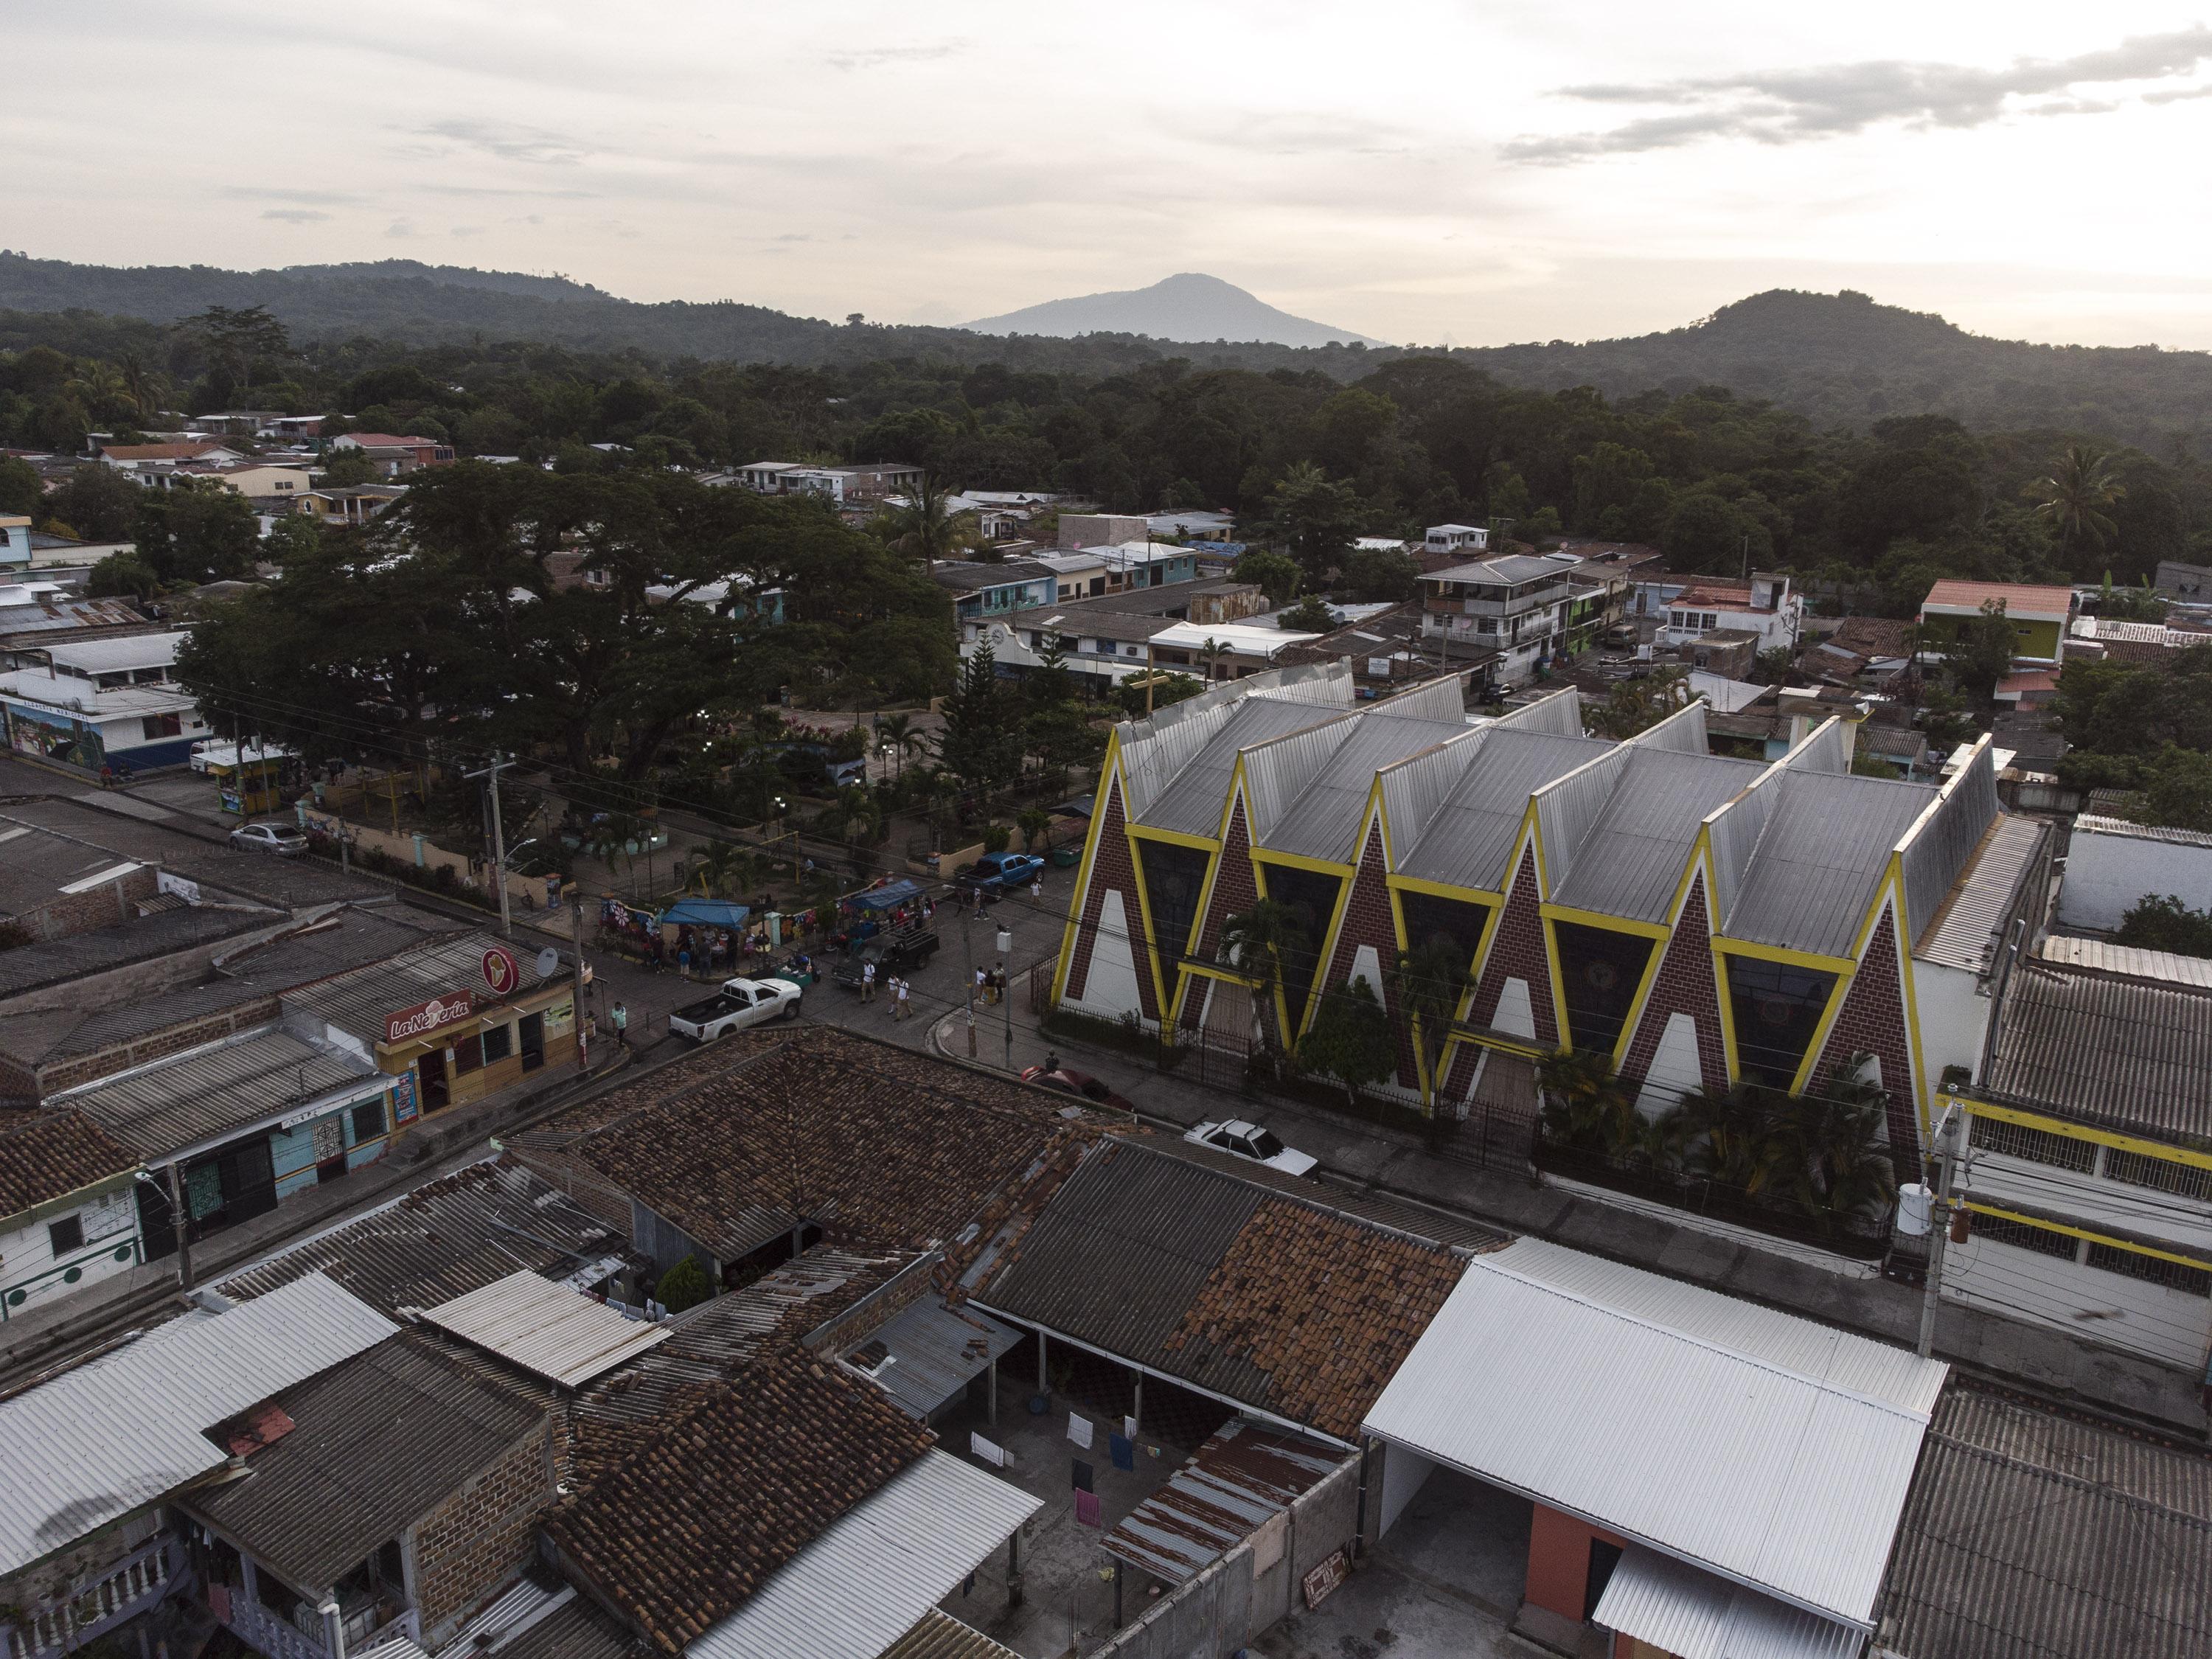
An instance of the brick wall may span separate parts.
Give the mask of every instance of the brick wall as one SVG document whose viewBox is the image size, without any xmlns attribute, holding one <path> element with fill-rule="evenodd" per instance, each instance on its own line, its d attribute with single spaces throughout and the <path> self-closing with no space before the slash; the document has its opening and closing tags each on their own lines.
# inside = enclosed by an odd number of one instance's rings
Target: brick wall
<svg viewBox="0 0 2212 1659">
<path fill-rule="evenodd" d="M 933 1254 L 920 1258 L 824 1326 L 805 1335 L 806 1347 L 836 1355 L 933 1289 L 938 1289 L 936 1275 L 941 1259 Z"/>
<path fill-rule="evenodd" d="M 1321 985 L 1324 991 L 1341 985 L 1352 976 L 1361 946 L 1372 947 L 1382 971 L 1383 981 L 1372 988 L 1385 1006 L 1393 1030 L 1396 1058 L 1395 1082 L 1406 1088 L 1417 1090 L 1419 1073 L 1413 1051 L 1410 1020 L 1401 1016 L 1390 972 L 1399 953 L 1379 818 L 1371 818 L 1336 941 Z"/>
<path fill-rule="evenodd" d="M 136 915 L 136 902 L 154 898 L 157 890 L 157 872 L 153 867 L 142 866 L 116 880 L 81 893 L 56 896 L 52 900 L 8 918 L 34 943 L 58 939 L 129 921 Z"/>
<path fill-rule="evenodd" d="M 1469 1011 L 1469 1023 L 1480 1026 L 1493 1025 L 1507 979 L 1518 977 L 1527 981 L 1537 1041 L 1546 1048 L 1558 1048 L 1559 1040 L 1540 904 L 1533 842 L 1524 842 L 1521 859 L 1495 928 L 1495 936 Z"/>
<path fill-rule="evenodd" d="M 20 1072 L 29 1082 L 29 1091 L 41 1097 L 215 1041 L 275 1019 L 279 1012 L 278 998 L 273 994 L 229 1009 L 151 1032 L 94 1052 L 43 1066 L 30 1066 L 0 1055 L 0 1077 L 12 1091 L 14 1077 Z"/>
<path fill-rule="evenodd" d="M 433 1646 L 459 1620 L 501 1588 L 533 1553 L 536 1522 L 555 1499 L 557 1436 L 551 1422 L 518 1443 L 421 1522 L 416 1528 L 416 1595 L 424 1640 Z"/>
<path fill-rule="evenodd" d="M 1917 1107 L 1900 971 L 1893 899 L 1887 903 L 1869 938 L 1865 955 L 1845 995 L 1843 1006 L 1813 1073 L 1813 1088 L 1818 1088 L 1831 1069 L 1857 1052 L 1871 1053 L 1880 1060 L 1881 1084 L 1887 1094 L 1887 1125 L 1896 1179 L 1900 1182 L 1918 1178 L 1922 1152 Z"/>
<path fill-rule="evenodd" d="M 1116 772 L 1106 790 L 1096 850 L 1090 869 L 1066 989 L 1067 999 L 1080 1000 L 1085 991 L 1106 894 L 1109 890 L 1121 892 L 1127 925 L 1133 930 L 1145 925 L 1127 838 L 1120 777 Z M 1146 940 L 1130 939 L 1142 1014 L 1150 1022 L 1160 1018 L 1151 955 Z"/>
<path fill-rule="evenodd" d="M 1695 876 L 1669 939 L 1620 1073 L 1626 1082 L 1640 1083 L 1648 1072 L 1673 1013 L 1688 1013 L 1695 1020 L 1701 1082 L 1708 1088 L 1725 1087 L 1728 1075 L 1705 891 L 1705 875 L 1702 867 Z"/>
<path fill-rule="evenodd" d="M 1217 957 L 1226 917 L 1249 910 L 1256 900 L 1257 891 L 1250 859 L 1250 847 L 1244 799 L 1240 792 L 1233 805 L 1217 863 L 1212 891 L 1209 894 L 1206 912 L 1192 955 L 1198 959 L 1210 961 Z"/>
</svg>

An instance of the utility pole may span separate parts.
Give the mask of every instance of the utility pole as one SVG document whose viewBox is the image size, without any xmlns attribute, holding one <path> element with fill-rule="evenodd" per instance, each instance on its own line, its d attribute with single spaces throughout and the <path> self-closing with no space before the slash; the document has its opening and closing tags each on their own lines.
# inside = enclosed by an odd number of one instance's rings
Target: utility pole
<svg viewBox="0 0 2212 1659">
<path fill-rule="evenodd" d="M 966 1026 L 969 1057 L 972 1060 L 977 1057 L 977 1042 L 975 999 L 975 974 L 972 957 L 972 924 L 975 912 L 964 915 L 961 933 L 963 948 L 963 983 L 966 999 Z M 980 897 L 976 908 L 980 911 Z"/>
<path fill-rule="evenodd" d="M 1012 1037 L 1011 1022 L 1012 985 L 1011 967 L 1012 934 L 1010 927 L 1001 925 L 997 931 L 997 946 L 1000 958 L 1000 995 L 1004 1017 L 1006 1068 L 1012 1073 Z"/>
<path fill-rule="evenodd" d="M 1928 1269 L 1917 1351 L 1921 1358 L 1930 1358 L 1938 1306 L 1946 1246 L 1950 1234 L 1958 1135 L 1964 1121 L 1964 1111 L 1954 1101 L 1947 1106 L 1935 1130 L 1938 1165 L 1937 1188 L 1930 1201 Z"/>
<path fill-rule="evenodd" d="M 504 757 L 495 750 L 489 764 L 483 770 L 465 774 L 466 779 L 486 778 L 492 824 L 494 862 L 502 937 L 512 937 L 510 901 L 507 890 L 501 803 L 498 787 L 498 774 L 515 763 L 511 757 Z"/>
<path fill-rule="evenodd" d="M 586 969 L 585 965 L 582 896 L 580 890 L 572 894 L 573 916 L 572 939 L 575 957 L 573 1017 L 575 1023 L 577 1063 L 580 1071 L 589 1071 L 588 1050 L 589 1031 L 586 1010 Z"/>
<path fill-rule="evenodd" d="M 177 1256 L 179 1292 L 189 1293 L 193 1285 L 187 1237 L 187 1212 L 185 1206 L 180 1173 L 180 1160 L 173 1158 L 167 1166 L 167 1188 L 170 1200 L 171 1219 Z"/>
</svg>

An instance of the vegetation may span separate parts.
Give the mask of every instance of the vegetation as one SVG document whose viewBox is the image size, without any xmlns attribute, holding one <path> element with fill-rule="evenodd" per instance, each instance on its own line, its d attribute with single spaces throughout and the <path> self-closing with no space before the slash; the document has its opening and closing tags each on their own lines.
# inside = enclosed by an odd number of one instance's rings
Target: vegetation
<svg viewBox="0 0 2212 1659">
<path fill-rule="evenodd" d="M 654 1297 L 672 1314 L 680 1313 L 712 1298 L 715 1293 L 710 1275 L 698 1256 L 688 1256 L 660 1277 Z"/>
<path fill-rule="evenodd" d="M 1346 1090 L 1347 1100 L 1356 1100 L 1359 1090 L 1389 1077 L 1395 1068 L 1394 1039 L 1389 1020 L 1372 985 L 1362 975 L 1325 991 L 1309 1029 L 1298 1043 L 1297 1058 L 1307 1071 L 1332 1076 Z"/>
<path fill-rule="evenodd" d="M 2144 823 L 2212 832 L 2212 645 L 2192 647 L 2151 663 L 2071 659 L 2062 670 L 2055 709 L 2070 748 L 2057 767 L 2062 780 L 2077 788 L 2120 788 L 2136 793 L 2130 811 Z"/>
<path fill-rule="evenodd" d="M 2199 957 L 2212 957 L 2212 909 L 2192 909 L 2179 896 L 2147 896 L 2125 913 L 2115 937 L 2119 945 Z"/>
<path fill-rule="evenodd" d="M 1468 953 L 1449 940 L 1432 939 L 1413 951 L 1401 953 L 1391 970 L 1392 987 L 1402 1017 L 1409 1024 L 1420 1076 L 1423 1109 L 1434 1122 L 1437 1116 L 1437 1104 L 1443 1049 L 1471 978 Z"/>
<path fill-rule="evenodd" d="M 1275 1004 L 1277 991 L 1283 982 L 1283 952 L 1297 949 L 1300 930 L 1289 907 L 1279 900 L 1256 898 L 1249 908 L 1231 915 L 1224 920 L 1218 954 L 1221 961 L 1238 973 L 1250 989 L 1262 1048 L 1279 1066 L 1279 1031 Z"/>
</svg>

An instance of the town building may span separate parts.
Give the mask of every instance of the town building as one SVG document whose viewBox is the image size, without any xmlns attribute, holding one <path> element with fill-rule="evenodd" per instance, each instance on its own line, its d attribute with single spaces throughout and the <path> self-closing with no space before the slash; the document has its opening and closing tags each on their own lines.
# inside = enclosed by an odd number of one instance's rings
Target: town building
<svg viewBox="0 0 2212 1659">
<path fill-rule="evenodd" d="M 366 456 L 375 466 L 380 477 L 392 479 L 427 466 L 453 463 L 456 457 L 453 446 L 441 441 L 416 435 L 374 433 L 349 433 L 332 439 L 327 447 L 331 452 L 357 451 Z"/>
<path fill-rule="evenodd" d="M 1886 1136 L 1901 1160 L 1917 1164 L 1944 1068 L 1978 1061 L 1990 1018 L 1990 958 L 2024 904 L 2033 864 L 2010 856 L 1987 740 L 1951 782 L 1936 787 L 1854 775 L 1850 727 L 1824 720 L 1770 764 L 1711 755 L 1701 702 L 1621 744 L 1585 736 L 1577 692 L 1567 690 L 1471 722 L 1455 677 L 1358 707 L 1348 665 L 1339 662 L 1255 676 L 1114 729 L 1052 992 L 1061 1006 L 1188 1041 L 1212 1029 L 1249 1045 L 1255 1025 L 1247 977 L 1220 958 L 1224 922 L 1264 896 L 1289 906 L 1301 934 L 1264 1019 L 1285 1047 L 1307 1030 L 1323 990 L 1358 975 L 1383 988 L 1401 1041 L 1391 1086 L 1410 1095 L 1431 1086 L 1451 1110 L 1474 1091 L 1487 1057 L 1590 1050 L 1607 1057 L 1651 1116 L 1690 1090 L 1751 1079 L 1796 1092 L 1852 1070 L 1887 1096 Z M 1389 987 L 1388 963 L 1437 939 L 1465 958 L 1472 981 L 1429 1078 Z M 1917 989 L 1932 951 L 1959 974 L 1959 993 L 1931 1006 Z"/>
<path fill-rule="evenodd" d="M 2212 603 L 2212 564 L 2177 560 L 2160 560 L 2153 582 L 2157 592 L 2171 599 L 2197 605 Z"/>
<path fill-rule="evenodd" d="M 58 641 L 10 648 L 7 655 L 18 665 L 0 675 L 0 713 L 4 714 L 11 750 L 84 774 L 150 770 L 182 764 L 210 730 L 193 698 L 173 683 L 172 670 L 184 633 L 128 633 L 81 642 Z"/>
<path fill-rule="evenodd" d="M 1789 577 L 1759 571 L 1742 583 L 1700 577 L 1667 599 L 1655 643 L 1674 649 L 1698 646 L 1715 633 L 1747 634 L 1756 639 L 1753 654 L 1775 649 L 1796 650 L 1803 622 L 1803 597 L 1792 591 Z"/>
<path fill-rule="evenodd" d="M 317 517 L 325 527 L 332 529 L 360 528 L 404 496 L 406 486 L 396 483 L 352 486 L 321 485 L 297 495 L 295 511 Z"/>
<path fill-rule="evenodd" d="M 0 1325 L 21 1316 L 26 1309 L 60 1299 L 129 1269 L 143 1258 L 134 1180 L 140 1166 L 136 1157 L 82 1113 L 46 1113 L 29 1107 L 0 1106 Z"/>
<path fill-rule="evenodd" d="M 17 514 L 0 514 L 0 574 L 19 574 L 31 568 L 33 562 L 31 521 L 27 516 Z"/>
<path fill-rule="evenodd" d="M 1425 552 L 1434 555 L 1455 556 L 1486 551 L 1492 533 L 1486 527 L 1459 524 L 1444 524 L 1427 527 L 1421 544 Z"/>
<path fill-rule="evenodd" d="M 2201 909 L 2212 896 L 2212 833 L 2141 823 L 2136 815 L 2142 810 L 2128 791 L 2097 790 L 2088 797 L 2070 828 L 2065 878 L 2059 888 L 2056 921 L 2067 930 L 2110 933 L 2120 928 L 2129 911 L 2145 900 L 2175 895 Z"/>
<path fill-rule="evenodd" d="M 1066 551 L 1149 540 L 1151 533 L 1148 520 L 1139 515 L 1060 513 L 1057 520 L 1056 547 Z"/>
<path fill-rule="evenodd" d="M 1555 659 L 1565 659 L 1572 561 L 1525 555 L 1504 555 L 1497 558 L 1449 567 L 1420 577 L 1425 611 L 1423 635 L 1467 652 L 1497 652 L 1496 684 L 1509 688 L 1526 683 Z"/>
<path fill-rule="evenodd" d="M 2000 583 L 1942 578 L 1932 586 L 1919 611 L 1923 653 L 1939 653 L 1956 636 L 1960 624 L 1999 610 L 2005 615 L 2014 635 L 2013 660 L 2021 666 L 2055 666 L 2063 660 L 2067 633 L 2076 599 L 2072 589 L 2063 586 Z"/>
</svg>

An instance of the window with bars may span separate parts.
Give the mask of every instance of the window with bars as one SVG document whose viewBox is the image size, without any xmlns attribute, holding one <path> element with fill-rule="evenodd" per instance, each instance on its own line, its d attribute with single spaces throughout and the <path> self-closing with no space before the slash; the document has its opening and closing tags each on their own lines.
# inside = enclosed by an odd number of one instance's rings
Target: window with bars
<svg viewBox="0 0 2212 1659">
<path fill-rule="evenodd" d="M 2112 1180 L 2200 1200 L 2212 1200 L 2212 1170 L 2139 1153 L 2112 1150 L 2106 1153 L 2104 1174 Z"/>
<path fill-rule="evenodd" d="M 2155 1284 L 2199 1297 L 2212 1297 L 2212 1272 L 2120 1248 L 2092 1243 L 2088 1247 L 2086 1261 L 2091 1267 Z"/>
<path fill-rule="evenodd" d="M 2075 1259 L 2081 1242 L 2072 1236 L 2026 1223 L 1974 1211 L 1972 1215 L 1971 1231 L 1973 1237 L 2058 1258 Z"/>
<path fill-rule="evenodd" d="M 2093 1142 L 1977 1115 L 1972 1118 L 1972 1144 L 1975 1148 L 2084 1173 L 2094 1169 L 2098 1148 Z"/>
</svg>

